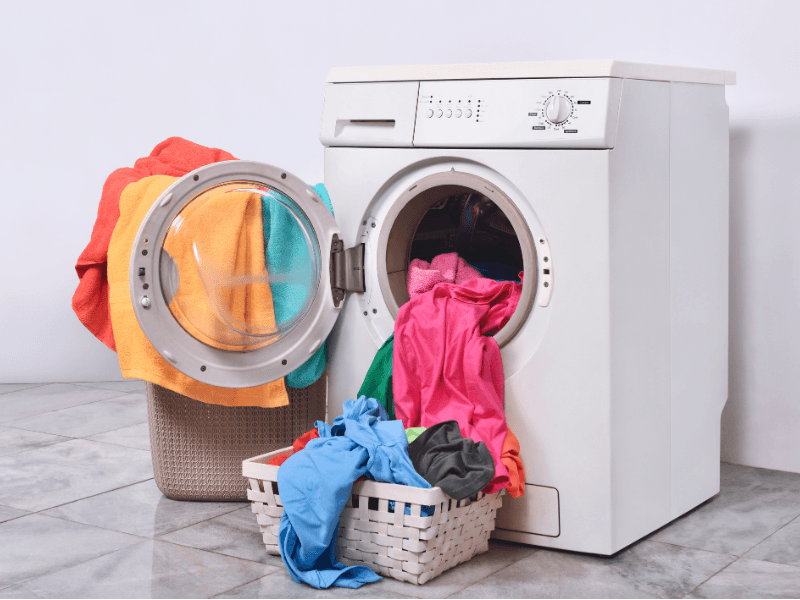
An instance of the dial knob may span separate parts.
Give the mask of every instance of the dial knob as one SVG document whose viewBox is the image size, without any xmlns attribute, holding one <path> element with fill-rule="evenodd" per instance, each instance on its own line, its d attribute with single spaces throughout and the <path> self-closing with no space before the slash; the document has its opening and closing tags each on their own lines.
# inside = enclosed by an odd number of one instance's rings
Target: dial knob
<svg viewBox="0 0 800 600">
<path fill-rule="evenodd" d="M 446 112 L 446 117 L 449 118 L 452 116 L 452 110 L 448 109 Z"/>
<path fill-rule="evenodd" d="M 549 99 L 545 107 L 545 115 L 550 122 L 557 124 L 564 123 L 570 115 L 572 107 L 571 103 L 567 98 L 560 96 L 554 96 Z"/>
<path fill-rule="evenodd" d="M 472 115 L 472 111 L 469 109 L 468 108 L 465 112 L 465 116 L 468 118 L 470 118 Z"/>
<path fill-rule="evenodd" d="M 436 114 L 437 118 L 441 118 L 443 114 L 443 111 L 440 109 L 439 108 L 436 112 Z"/>
<path fill-rule="evenodd" d="M 460 118 L 462 115 L 462 111 L 459 109 L 458 108 L 455 112 L 455 116 L 458 118 Z"/>
<path fill-rule="evenodd" d="M 433 117 L 434 111 L 432 109 L 428 109 L 427 112 L 427 117 L 429 118 Z"/>
</svg>

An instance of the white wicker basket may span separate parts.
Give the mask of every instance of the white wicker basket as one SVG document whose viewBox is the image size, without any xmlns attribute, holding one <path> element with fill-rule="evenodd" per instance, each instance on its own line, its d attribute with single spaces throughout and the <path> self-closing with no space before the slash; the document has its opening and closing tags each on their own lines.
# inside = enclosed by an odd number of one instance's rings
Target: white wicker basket
<svg viewBox="0 0 800 600">
<path fill-rule="evenodd" d="M 426 489 L 365 480 L 354 484 L 351 496 L 341 514 L 336 553 L 342 562 L 369 566 L 379 574 L 415 584 L 424 584 L 449 569 L 488 549 L 489 536 L 495 525 L 496 511 L 501 505 L 503 491 L 488 495 L 480 493 L 473 499 L 455 500 L 438 488 Z M 243 475 L 249 479 L 248 499 L 252 500 L 252 510 L 256 515 L 268 554 L 279 555 L 278 534 L 283 508 L 277 486 L 278 467 L 266 463 L 274 456 L 293 452 L 290 447 L 243 461 Z M 422 506 L 433 506 L 433 515 L 422 516 Z M 396 510 L 390 511 L 389 502 L 394 500 Z M 405 514 L 405 505 L 410 505 L 410 514 Z"/>
</svg>

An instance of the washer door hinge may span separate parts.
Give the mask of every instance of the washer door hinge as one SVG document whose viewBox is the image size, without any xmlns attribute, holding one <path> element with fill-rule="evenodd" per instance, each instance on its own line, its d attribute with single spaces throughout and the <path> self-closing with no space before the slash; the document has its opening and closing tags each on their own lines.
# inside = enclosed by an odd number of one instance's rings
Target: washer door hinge
<svg viewBox="0 0 800 600">
<path fill-rule="evenodd" d="M 330 275 L 333 300 L 336 307 L 342 302 L 346 291 L 363 293 L 365 289 L 364 262 L 365 244 L 358 244 L 352 248 L 344 249 L 344 245 L 336 233 L 334 234 L 331 248 Z"/>
</svg>

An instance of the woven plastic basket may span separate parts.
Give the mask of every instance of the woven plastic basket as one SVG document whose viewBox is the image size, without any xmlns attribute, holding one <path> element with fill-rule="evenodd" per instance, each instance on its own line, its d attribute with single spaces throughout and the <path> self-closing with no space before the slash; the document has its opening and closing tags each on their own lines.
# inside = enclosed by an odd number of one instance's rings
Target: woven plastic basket
<svg viewBox="0 0 800 600">
<path fill-rule="evenodd" d="M 288 406 L 277 408 L 243 407 L 230 407 L 203 403 L 150 383 L 146 386 L 152 457 L 156 484 L 167 497 L 178 500 L 223 501 L 247 501 L 247 482 L 241 475 L 241 462 L 248 457 L 286 446 L 314 426 L 314 422 L 325 418 L 327 380 L 324 374 L 317 382 L 304 389 L 287 388 L 290 402 Z"/>
<path fill-rule="evenodd" d="M 488 495 L 480 493 L 472 499 L 457 501 L 438 488 L 426 489 L 365 480 L 354 484 L 351 496 L 341 515 L 335 554 L 346 564 L 367 565 L 379 574 L 418 585 L 429 581 L 449 569 L 487 550 L 489 537 L 495 525 L 496 512 L 502 503 L 501 492 Z M 242 472 L 251 485 L 246 494 L 251 501 L 268 553 L 279 555 L 278 535 L 283 509 L 277 486 L 278 466 L 266 464 L 274 455 L 293 452 L 290 447 L 243 461 Z M 424 517 L 422 507 L 433 507 L 433 514 Z M 407 505 L 411 514 L 404 514 Z M 394 510 L 389 509 L 393 499 Z"/>
</svg>

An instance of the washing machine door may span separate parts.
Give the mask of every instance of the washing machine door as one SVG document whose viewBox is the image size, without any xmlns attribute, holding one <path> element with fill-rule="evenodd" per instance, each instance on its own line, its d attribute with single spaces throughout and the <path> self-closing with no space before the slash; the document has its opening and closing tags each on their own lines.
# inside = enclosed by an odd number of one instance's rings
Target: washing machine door
<svg viewBox="0 0 800 600">
<path fill-rule="evenodd" d="M 344 250 L 338 227 L 328 207 L 312 188 L 285 170 L 258 162 L 230 161 L 202 167 L 174 182 L 155 202 L 142 223 L 133 246 L 130 267 L 131 298 L 140 327 L 159 354 L 181 372 L 200 382 L 222 387 L 237 388 L 257 386 L 285 376 L 306 362 L 323 344 L 338 317 L 347 290 L 364 291 L 363 246 Z"/>
</svg>

